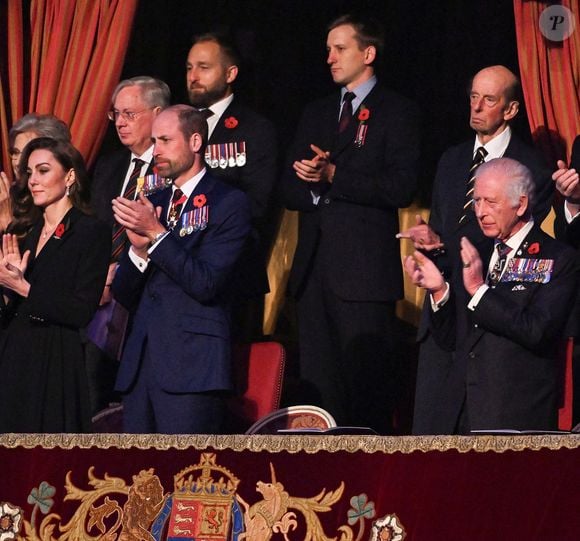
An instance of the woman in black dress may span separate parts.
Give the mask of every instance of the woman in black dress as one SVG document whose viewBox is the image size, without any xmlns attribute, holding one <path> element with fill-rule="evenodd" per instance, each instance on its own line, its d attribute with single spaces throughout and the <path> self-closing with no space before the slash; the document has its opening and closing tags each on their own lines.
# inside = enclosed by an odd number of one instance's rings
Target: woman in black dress
<svg viewBox="0 0 580 541">
<path fill-rule="evenodd" d="M 8 229 L 12 232 L 3 236 L 0 257 L 0 285 L 2 289 L 2 328 L 0 332 L 0 371 L 1 376 L 0 405 L 0 432 L 84 432 L 89 430 L 90 424 L 86 375 L 80 331 L 91 319 L 97 307 L 105 281 L 111 249 L 111 233 L 108 227 L 87 214 L 88 206 L 88 179 L 82 156 L 70 143 L 44 137 L 33 140 L 26 146 L 20 163 L 19 194 L 15 208 L 15 220 Z M 19 240 L 23 235 L 22 252 L 19 248 Z"/>
</svg>

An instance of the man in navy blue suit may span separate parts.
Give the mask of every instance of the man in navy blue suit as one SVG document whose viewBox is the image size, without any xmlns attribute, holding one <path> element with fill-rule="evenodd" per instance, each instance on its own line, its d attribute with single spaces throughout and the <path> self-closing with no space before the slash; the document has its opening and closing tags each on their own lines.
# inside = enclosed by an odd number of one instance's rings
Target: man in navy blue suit
<svg viewBox="0 0 580 541">
<path fill-rule="evenodd" d="M 190 106 L 177 105 L 160 112 L 153 125 L 154 159 L 159 176 L 173 179 L 173 185 L 146 198 L 141 193 L 136 201 L 118 197 L 112 202 L 115 219 L 126 228 L 131 247 L 121 260 L 113 285 L 114 297 L 133 313 L 133 325 L 122 356 L 116 387 L 123 394 L 125 431 L 135 433 L 219 433 L 225 413 L 224 392 L 231 389 L 230 328 L 228 282 L 250 231 L 250 203 L 244 194 L 207 174 L 203 158 L 207 136 L 205 117 Z"/>
</svg>

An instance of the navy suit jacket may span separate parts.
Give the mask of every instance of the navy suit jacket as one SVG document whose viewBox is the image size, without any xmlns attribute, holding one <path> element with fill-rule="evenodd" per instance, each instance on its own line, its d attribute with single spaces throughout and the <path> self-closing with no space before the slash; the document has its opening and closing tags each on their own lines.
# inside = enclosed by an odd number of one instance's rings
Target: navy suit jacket
<svg viewBox="0 0 580 541">
<path fill-rule="evenodd" d="M 227 285 L 251 228 L 249 201 L 243 193 L 206 174 L 201 180 L 188 200 L 181 215 L 192 210 L 195 196 L 205 194 L 209 210 L 209 223 L 205 229 L 183 236 L 179 234 L 179 225 L 162 240 L 149 255 L 150 261 L 145 273 L 140 272 L 125 253 L 113 282 L 113 291 L 116 299 L 134 314 L 132 329 L 125 346 L 116 385 L 118 391 L 127 391 L 136 378 L 145 346 L 148 350 L 159 387 L 170 392 L 198 392 L 231 388 L 230 337 Z M 172 190 L 166 189 L 151 196 L 152 204 L 163 207 L 162 220 L 164 224 Z"/>
<path fill-rule="evenodd" d="M 261 295 L 269 291 L 268 281 L 266 273 L 266 261 L 269 248 L 269 239 L 267 231 L 272 190 L 278 173 L 278 158 L 277 137 L 273 124 L 267 119 L 242 104 L 235 96 L 232 102 L 220 117 L 208 142 L 208 146 L 244 142 L 246 151 L 246 161 L 243 166 L 225 167 L 208 168 L 215 177 L 244 192 L 250 198 L 253 229 L 252 234 L 248 239 L 241 262 L 234 277 L 237 289 L 246 297 Z M 228 119 L 235 119 L 236 123 L 235 127 L 228 127 Z"/>
<path fill-rule="evenodd" d="M 327 271 L 327 283 L 334 293 L 346 300 L 363 301 L 394 301 L 402 297 L 403 287 L 399 242 L 395 237 L 398 230 L 398 209 L 410 205 L 416 188 L 419 151 L 419 122 L 416 106 L 405 98 L 377 84 L 363 101 L 370 114 L 364 144 L 355 145 L 360 108 L 354 112 L 353 121 L 342 134 L 338 134 L 339 93 L 319 100 L 309 105 L 303 114 L 282 180 L 282 194 L 285 205 L 290 209 L 300 211 L 298 243 L 289 282 L 289 293 L 298 296 L 307 278 L 313 256 L 321 257 Z M 326 151 L 331 150 L 331 160 L 336 166 L 333 182 L 322 191 L 319 203 L 314 205 L 311 190 L 318 188 L 298 178 L 291 165 L 295 160 L 310 159 L 314 154 L 309 145 L 314 144 Z"/>
<path fill-rule="evenodd" d="M 434 337 L 442 346 L 456 351 L 454 372 L 449 376 L 456 381 L 441 395 L 436 407 L 437 414 L 453 419 L 457 419 L 465 397 L 472 429 L 557 429 L 557 411 L 560 388 L 560 362 L 557 355 L 565 323 L 574 300 L 577 282 L 578 266 L 574 251 L 550 237 L 535 224 L 514 257 L 526 259 L 550 259 L 554 261 L 553 272 L 549 283 L 538 283 L 524 278 L 520 281 L 508 281 L 505 273 L 496 287 L 487 290 L 473 312 L 467 308 L 469 297 L 463 288 L 452 288 L 452 299 L 439 311 L 431 314 Z"/>
</svg>

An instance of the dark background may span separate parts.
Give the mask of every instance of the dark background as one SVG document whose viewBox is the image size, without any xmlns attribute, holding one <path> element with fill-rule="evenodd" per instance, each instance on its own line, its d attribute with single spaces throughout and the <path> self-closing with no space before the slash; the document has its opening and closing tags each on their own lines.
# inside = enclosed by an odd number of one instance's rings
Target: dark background
<svg viewBox="0 0 580 541">
<path fill-rule="evenodd" d="M 278 129 L 282 157 L 291 140 L 301 111 L 306 103 L 335 90 L 326 63 L 326 27 L 335 17 L 353 10 L 363 11 L 384 24 L 386 36 L 385 51 L 379 74 L 382 82 L 416 101 L 422 110 L 423 128 L 423 162 L 418 200 L 428 206 L 432 179 L 438 158 L 447 147 L 474 135 L 468 125 L 468 104 L 466 91 L 470 78 L 480 69 L 488 65 L 503 64 L 518 73 L 517 54 L 512 1 L 453 0 L 422 2 L 407 0 L 370 0 L 364 1 L 312 0 L 215 0 L 210 2 L 186 0 L 161 1 L 141 0 L 137 12 L 122 76 L 150 75 L 163 79 L 171 87 L 174 103 L 187 103 L 185 80 L 185 63 L 193 35 L 216 29 L 230 31 L 244 59 L 236 85 L 236 93 L 257 110 L 272 120 Z M 530 138 L 525 111 L 521 109 L 515 128 L 526 138 Z M 114 130 L 110 128 L 101 150 L 108 151 L 118 144 Z"/>
</svg>

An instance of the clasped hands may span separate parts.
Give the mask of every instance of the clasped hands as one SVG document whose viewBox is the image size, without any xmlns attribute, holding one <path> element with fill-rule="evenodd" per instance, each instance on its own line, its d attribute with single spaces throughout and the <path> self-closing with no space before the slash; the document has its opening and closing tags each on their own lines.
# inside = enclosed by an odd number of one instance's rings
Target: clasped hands
<svg viewBox="0 0 580 541">
<path fill-rule="evenodd" d="M 28 250 L 21 256 L 16 235 L 10 234 L 4 234 L 2 238 L 2 247 L 0 251 L 0 285 L 15 292 L 23 297 L 27 297 L 30 289 L 30 283 L 24 278 L 24 274 L 27 268 L 30 254 L 30 250 Z"/>
<path fill-rule="evenodd" d="M 118 197 L 112 200 L 113 213 L 116 221 L 126 229 L 127 236 L 136 254 L 145 259 L 147 255 L 147 250 L 150 244 L 157 235 L 166 231 L 166 228 L 160 223 L 159 219 L 162 208 L 160 207 L 155 208 L 151 202 L 140 192 L 136 200 L 132 200 L 122 197 Z"/>
<path fill-rule="evenodd" d="M 435 264 L 424 254 L 417 250 L 410 256 L 406 256 L 403 261 L 403 266 L 405 271 L 415 286 L 420 287 L 426 290 L 432 295 L 435 302 L 439 302 L 444 296 L 447 290 L 447 285 L 443 276 Z M 461 242 L 461 255 L 464 287 L 471 297 L 473 296 L 480 286 L 484 284 L 482 260 L 477 250 L 469 241 L 466 237 L 462 237 Z"/>
<path fill-rule="evenodd" d="M 310 147 L 315 154 L 312 159 L 305 159 L 293 162 L 293 168 L 300 179 L 306 182 L 313 183 L 318 183 L 325 182 L 332 183 L 334 176 L 336 166 L 330 162 L 330 151 L 324 151 L 312 143 Z"/>
</svg>

